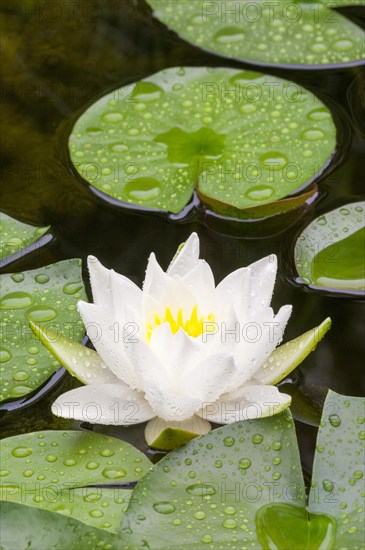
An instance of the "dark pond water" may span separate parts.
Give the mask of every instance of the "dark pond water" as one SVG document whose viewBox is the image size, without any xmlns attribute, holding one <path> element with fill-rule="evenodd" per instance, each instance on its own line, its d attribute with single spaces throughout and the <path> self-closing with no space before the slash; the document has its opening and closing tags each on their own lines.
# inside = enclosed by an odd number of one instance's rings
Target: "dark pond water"
<svg viewBox="0 0 365 550">
<path fill-rule="evenodd" d="M 310 72 L 285 70 L 267 71 L 304 85 L 331 106 L 339 126 L 339 149 L 335 168 L 320 184 L 321 198 L 304 216 L 292 219 L 290 226 L 266 226 L 264 235 L 260 235 L 244 226 L 232 235 L 221 226 L 210 227 L 196 216 L 172 222 L 154 215 L 118 210 L 95 197 L 75 176 L 67 157 L 67 136 L 73 121 L 93 101 L 110 90 L 170 66 L 199 65 L 246 67 L 240 62 L 226 62 L 186 44 L 153 19 L 143 1 L 115 0 L 33 2 L 12 0 L 1 4 L 3 27 L 3 79 L 1 103 L 3 108 L 2 209 L 13 217 L 39 225 L 51 224 L 56 238 L 54 242 L 28 259 L 22 258 L 12 270 L 32 268 L 72 257 L 86 258 L 88 254 L 96 255 L 102 262 L 141 284 L 148 255 L 153 249 L 165 269 L 177 246 L 195 229 L 202 240 L 202 255 L 211 265 L 218 281 L 233 270 L 250 263 L 269 253 L 277 253 L 282 261 L 273 304 L 275 309 L 286 302 L 294 304 L 294 312 L 286 332 L 286 339 L 293 338 L 331 316 L 334 326 L 326 338 L 303 364 L 294 382 L 297 408 L 302 410 L 305 402 L 315 402 L 319 408 L 328 387 L 340 393 L 359 396 L 364 392 L 363 358 L 365 318 L 363 305 L 359 300 L 323 296 L 303 291 L 288 280 L 290 258 L 287 252 L 296 234 L 319 212 L 358 197 L 363 191 L 365 125 L 362 102 L 365 86 L 365 74 L 362 68 Z M 51 417 L 50 402 L 74 382 L 67 374 L 52 390 L 18 411 L 4 412 L 1 423 L 4 436 L 47 428 L 69 428 L 77 424 Z M 304 468 L 310 473 L 317 429 L 303 422 L 296 422 Z M 125 438 L 144 449 L 143 429 L 105 428 L 104 432 Z M 347 12 L 364 26 L 361 11 L 352 9 Z"/>
</svg>

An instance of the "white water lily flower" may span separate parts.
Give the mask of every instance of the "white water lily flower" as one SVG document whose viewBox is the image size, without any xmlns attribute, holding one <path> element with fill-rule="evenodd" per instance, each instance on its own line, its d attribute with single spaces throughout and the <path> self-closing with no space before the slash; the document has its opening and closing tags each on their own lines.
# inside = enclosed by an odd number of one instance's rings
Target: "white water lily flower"
<svg viewBox="0 0 365 550">
<path fill-rule="evenodd" d="M 275 316 L 270 306 L 277 270 L 277 260 L 273 255 L 231 273 L 216 287 L 210 265 L 199 258 L 199 238 L 193 233 L 173 260 L 166 273 L 162 270 L 153 254 L 149 257 L 143 291 L 127 278 L 103 267 L 95 257 L 89 257 L 88 264 L 94 303 L 78 302 L 78 309 L 97 354 L 78 345 L 81 350 L 72 357 L 71 372 L 87 385 L 70 391 L 60 396 L 51 408 L 56 415 L 102 424 L 129 425 L 156 419 L 147 426 L 146 434 L 148 442 L 154 441 L 167 425 L 193 434 L 209 432 L 211 421 L 222 424 L 246 419 L 270 416 L 290 405 L 291 397 L 280 392 L 269 381 L 275 378 L 275 370 L 270 361 L 274 360 L 272 354 L 282 339 L 293 306 L 284 305 Z M 49 347 L 66 367 L 70 361 L 61 357 L 64 351 Z M 290 371 L 309 353 L 310 349 L 291 361 Z M 281 379 L 289 372 L 280 366 Z"/>
</svg>

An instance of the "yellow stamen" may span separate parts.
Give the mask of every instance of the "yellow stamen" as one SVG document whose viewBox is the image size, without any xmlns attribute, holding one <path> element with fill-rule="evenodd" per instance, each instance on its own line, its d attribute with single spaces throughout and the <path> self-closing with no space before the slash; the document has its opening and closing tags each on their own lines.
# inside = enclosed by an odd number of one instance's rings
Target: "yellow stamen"
<svg viewBox="0 0 365 550">
<path fill-rule="evenodd" d="M 164 323 L 169 323 L 171 331 L 175 335 L 179 329 L 183 329 L 189 336 L 196 337 L 201 336 L 203 333 L 211 331 L 211 325 L 205 326 L 205 323 L 211 323 L 215 321 L 214 313 L 211 313 L 206 316 L 198 316 L 198 306 L 194 306 L 191 312 L 190 317 L 185 320 L 184 321 L 182 308 L 178 309 L 176 316 L 174 316 L 169 306 L 166 306 L 164 316 L 160 316 L 155 313 L 153 314 L 154 321 L 147 324 L 146 329 L 147 340 L 149 341 L 154 330 L 160 325 Z"/>
</svg>

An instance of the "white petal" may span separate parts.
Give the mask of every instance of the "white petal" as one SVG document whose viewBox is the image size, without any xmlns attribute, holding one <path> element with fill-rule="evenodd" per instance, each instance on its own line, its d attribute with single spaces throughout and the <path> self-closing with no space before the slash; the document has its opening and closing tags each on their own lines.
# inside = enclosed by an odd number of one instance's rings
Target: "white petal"
<svg viewBox="0 0 365 550">
<path fill-rule="evenodd" d="M 181 392 L 196 398 L 203 402 L 214 402 L 225 392 L 231 379 L 236 376 L 236 369 L 232 355 L 222 353 L 208 358 L 203 362 L 192 366 L 188 371 L 183 374 L 181 381 Z"/>
<path fill-rule="evenodd" d="M 291 398 L 289 395 L 280 393 L 275 386 L 255 385 L 246 385 L 235 391 L 225 395 L 215 402 L 201 409 L 197 414 L 208 421 L 220 424 L 227 424 L 244 420 L 261 418 L 276 415 L 291 404 Z"/>
<path fill-rule="evenodd" d="M 120 328 L 119 323 L 115 322 L 112 312 L 106 308 L 83 302 L 78 302 L 78 309 L 83 319 L 89 337 L 102 360 L 117 377 L 131 387 L 140 389 L 141 385 L 139 375 L 124 350 L 125 342 L 125 334 Z"/>
<path fill-rule="evenodd" d="M 117 273 L 112 270 L 110 276 L 113 306 L 116 320 L 117 319 L 119 312 L 127 305 L 142 315 L 142 297 L 143 295 L 142 290 L 129 279 Z"/>
<path fill-rule="evenodd" d="M 95 304 L 79 301 L 77 305 L 77 308 L 82 318 L 89 337 L 93 344 L 102 338 L 113 334 L 113 328 L 115 320 L 112 309 Z"/>
<path fill-rule="evenodd" d="M 178 277 L 169 279 L 159 290 L 157 298 L 157 293 L 153 296 L 144 293 L 143 302 L 144 319 L 146 324 L 155 325 L 155 315 L 157 315 L 161 320 L 165 318 L 167 306 L 171 311 L 173 316 L 176 318 L 180 309 L 182 310 L 184 320 L 189 320 L 194 307 L 199 305 L 196 298 L 191 290 L 187 286 L 181 278 Z M 199 309 L 198 311 L 199 315 L 205 312 Z"/>
<path fill-rule="evenodd" d="M 152 446 L 165 430 L 170 428 L 174 430 L 188 432 L 193 437 L 191 438 L 208 433 L 211 429 L 210 423 L 195 415 L 192 417 L 183 421 L 166 421 L 160 418 L 156 417 L 148 422 L 145 429 L 145 438 L 148 445 Z M 172 450 L 171 448 L 163 450 Z M 154 448 L 158 448 L 155 445 Z"/>
<path fill-rule="evenodd" d="M 277 259 L 275 255 L 271 255 L 250 265 L 251 277 L 251 310 L 254 311 L 260 310 L 270 305 L 275 283 L 277 268 Z"/>
<path fill-rule="evenodd" d="M 286 325 L 292 310 L 292 306 L 283 306 L 275 317 L 271 308 L 267 308 L 257 313 L 253 320 L 246 323 L 240 323 L 240 329 L 239 340 L 234 350 L 234 354 L 239 376 L 236 381 L 236 387 L 245 383 L 251 379 L 255 373 L 268 358 L 277 345 L 281 342 Z"/>
<path fill-rule="evenodd" d="M 96 424 L 121 425 L 127 426 L 144 422 L 154 417 L 154 413 L 141 393 L 131 390 L 126 386 L 122 384 L 99 384 L 86 386 L 72 390 L 61 395 L 52 405 L 52 412 L 57 416 L 79 420 Z"/>
<path fill-rule="evenodd" d="M 112 300 L 110 278 L 111 271 L 103 266 L 94 256 L 88 256 L 88 267 L 93 298 L 95 304 L 112 309 Z"/>
<path fill-rule="evenodd" d="M 180 395 L 168 391 L 164 391 L 152 382 L 146 389 L 146 397 L 150 405 L 155 412 L 155 415 L 167 421 L 182 421 L 191 417 L 201 406 L 201 400 Z"/>
<path fill-rule="evenodd" d="M 199 262 L 182 278 L 184 283 L 191 292 L 195 298 L 196 303 L 199 304 L 199 312 L 205 314 L 211 313 L 214 306 L 214 301 L 215 283 L 212 271 L 208 263 L 203 260 L 199 260 Z"/>
<path fill-rule="evenodd" d="M 292 305 L 286 305 L 281 307 L 278 313 L 274 318 L 274 322 L 277 323 L 277 330 L 274 337 L 275 339 L 275 347 L 279 345 L 282 341 L 285 329 L 292 312 Z"/>
<path fill-rule="evenodd" d="M 125 352 L 130 362 L 138 374 L 141 387 L 145 392 L 146 387 L 151 383 L 155 383 L 159 385 L 164 389 L 168 389 L 173 382 L 173 380 L 167 367 L 159 359 L 148 344 L 141 340 L 138 339 L 134 342 L 124 342 L 124 348 Z"/>
<path fill-rule="evenodd" d="M 180 275 L 181 277 L 187 274 L 197 263 L 199 259 L 199 239 L 197 233 L 192 233 L 188 239 L 184 244 L 182 249 L 178 251 L 176 255 L 172 261 L 167 271 L 170 276 Z"/>
<path fill-rule="evenodd" d="M 241 268 L 231 273 L 219 283 L 216 289 L 216 299 L 218 307 L 227 309 L 232 306 L 239 313 L 240 317 L 244 317 L 247 311 L 248 314 L 250 300 L 250 291 L 251 273 L 250 268 Z"/>
<path fill-rule="evenodd" d="M 152 253 L 149 258 L 144 282 L 143 285 L 143 294 L 152 296 L 156 301 L 163 301 L 163 297 L 165 292 L 165 289 L 168 283 L 171 279 L 162 269 L 158 263 L 154 253 Z"/>
<path fill-rule="evenodd" d="M 174 316 L 176 316 L 180 308 L 182 308 L 184 318 L 190 318 L 193 308 L 198 305 L 196 297 L 181 278 L 177 277 L 173 279 L 166 285 L 164 290 L 161 294 L 160 303 L 170 308 Z"/>
<path fill-rule="evenodd" d="M 196 338 L 189 337 L 181 328 L 176 334 L 172 334 L 169 323 L 164 323 L 156 328 L 151 335 L 150 347 L 163 365 L 178 379 L 183 372 L 190 368 L 190 365 L 195 366 L 205 358 L 206 346 Z"/>
</svg>

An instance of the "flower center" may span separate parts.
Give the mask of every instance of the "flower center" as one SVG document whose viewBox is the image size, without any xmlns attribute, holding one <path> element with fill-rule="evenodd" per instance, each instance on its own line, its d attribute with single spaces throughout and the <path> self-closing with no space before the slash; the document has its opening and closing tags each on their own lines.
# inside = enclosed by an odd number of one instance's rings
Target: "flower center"
<svg viewBox="0 0 365 550">
<path fill-rule="evenodd" d="M 212 329 L 209 323 L 213 323 L 215 321 L 215 317 L 214 313 L 211 313 L 206 316 L 202 315 L 199 317 L 198 306 L 195 306 L 192 310 L 189 318 L 184 318 L 182 308 L 179 309 L 175 317 L 167 305 L 163 316 L 154 313 L 154 321 L 147 324 L 147 340 L 149 341 L 154 330 L 160 325 L 166 323 L 170 324 L 170 329 L 173 334 L 176 334 L 181 327 L 190 337 L 198 337 Z"/>
</svg>

